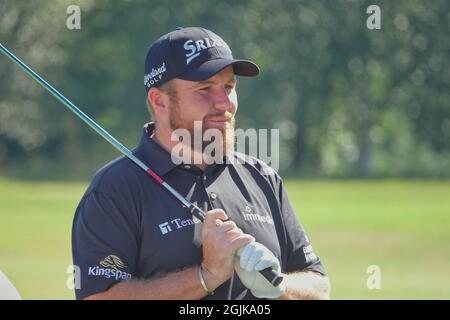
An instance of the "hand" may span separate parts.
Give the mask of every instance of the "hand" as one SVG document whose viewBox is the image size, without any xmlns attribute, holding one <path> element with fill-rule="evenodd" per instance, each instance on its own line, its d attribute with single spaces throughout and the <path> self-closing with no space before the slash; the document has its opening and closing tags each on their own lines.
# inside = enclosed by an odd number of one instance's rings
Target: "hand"
<svg viewBox="0 0 450 320">
<path fill-rule="evenodd" d="M 257 242 L 253 242 L 248 244 L 243 248 L 238 250 L 237 256 L 235 260 L 235 270 L 243 284 L 248 288 L 255 297 L 262 298 L 278 298 L 283 294 L 285 289 L 282 282 L 278 287 L 275 287 L 263 276 L 258 272 L 269 267 L 281 273 L 281 269 L 279 261 L 269 249 L 263 245 Z"/>
<path fill-rule="evenodd" d="M 203 249 L 203 255 L 202 268 L 204 273 L 205 283 L 209 290 L 213 291 L 221 284 L 232 276 L 236 251 L 255 240 L 252 236 L 245 234 L 238 228 L 234 222 L 230 221 L 222 221 L 229 219 L 224 211 L 220 209 L 215 209 L 207 212 L 203 225 L 202 233 Z"/>
</svg>

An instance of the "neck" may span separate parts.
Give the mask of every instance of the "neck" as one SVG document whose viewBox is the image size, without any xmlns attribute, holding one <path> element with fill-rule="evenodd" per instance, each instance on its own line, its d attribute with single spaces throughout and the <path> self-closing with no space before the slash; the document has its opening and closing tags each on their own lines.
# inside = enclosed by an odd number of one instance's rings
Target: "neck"
<svg viewBox="0 0 450 320">
<path fill-rule="evenodd" d="M 161 126 L 156 123 L 155 125 L 155 129 L 151 137 L 154 141 L 158 143 L 161 147 L 167 151 L 167 152 L 172 153 L 173 149 L 181 142 L 177 141 L 171 141 L 171 137 L 173 130 L 166 126 Z M 195 150 L 190 147 L 191 153 L 191 163 L 197 166 L 203 171 L 206 169 L 207 165 L 203 158 L 203 154 L 199 155 L 195 158 Z M 198 161 L 194 162 L 194 158 L 195 159 L 201 159 L 201 163 L 198 163 Z"/>
</svg>

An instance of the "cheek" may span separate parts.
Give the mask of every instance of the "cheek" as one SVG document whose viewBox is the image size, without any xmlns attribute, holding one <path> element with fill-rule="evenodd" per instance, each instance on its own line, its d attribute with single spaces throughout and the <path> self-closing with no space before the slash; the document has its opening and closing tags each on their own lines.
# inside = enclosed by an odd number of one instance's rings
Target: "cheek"
<svg viewBox="0 0 450 320">
<path fill-rule="evenodd" d="M 179 98 L 179 104 L 180 114 L 182 114 L 185 119 L 196 120 L 201 119 L 204 115 L 208 113 L 209 107 L 210 106 L 209 101 L 201 96 L 191 95 L 186 95 Z"/>
<path fill-rule="evenodd" d="M 212 104 L 211 101 L 208 97 L 199 95 L 196 98 L 192 100 L 191 109 L 194 112 L 192 113 L 196 115 L 199 117 L 201 117 L 209 113 L 212 107 L 211 108 Z"/>
<path fill-rule="evenodd" d="M 236 113 L 238 108 L 238 102 L 236 90 L 233 90 L 230 94 L 229 98 L 230 100 L 231 106 L 231 110 L 229 110 L 233 113 Z"/>
</svg>

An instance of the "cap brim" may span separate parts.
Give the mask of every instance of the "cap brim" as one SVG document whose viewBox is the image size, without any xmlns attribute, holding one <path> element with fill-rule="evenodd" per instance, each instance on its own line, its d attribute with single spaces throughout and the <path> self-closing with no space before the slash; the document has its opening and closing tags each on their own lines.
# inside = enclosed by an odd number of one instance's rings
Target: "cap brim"
<svg viewBox="0 0 450 320">
<path fill-rule="evenodd" d="M 237 75 L 251 77 L 257 76 L 259 73 L 259 69 L 257 65 L 252 62 L 247 60 L 225 59 L 213 59 L 205 62 L 198 67 L 192 70 L 190 70 L 176 77 L 184 80 L 197 81 L 203 81 L 208 79 L 227 67 L 231 65 L 233 66 L 234 74 Z"/>
</svg>

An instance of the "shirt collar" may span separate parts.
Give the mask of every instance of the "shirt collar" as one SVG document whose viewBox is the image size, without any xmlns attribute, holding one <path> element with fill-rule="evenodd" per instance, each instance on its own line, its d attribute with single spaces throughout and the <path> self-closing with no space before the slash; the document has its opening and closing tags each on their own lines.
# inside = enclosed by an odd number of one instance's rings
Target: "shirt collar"
<svg viewBox="0 0 450 320">
<path fill-rule="evenodd" d="M 171 154 L 163 148 L 153 139 L 151 137 L 155 129 L 155 122 L 149 122 L 144 125 L 140 142 L 134 152 L 136 156 L 160 176 L 163 176 L 180 165 L 175 164 L 172 160 Z M 228 159 L 224 158 L 225 162 L 221 165 L 217 164 L 211 164 L 207 166 L 205 173 L 210 173 L 215 171 L 220 168 L 223 169 L 226 165 Z"/>
<path fill-rule="evenodd" d="M 177 164 L 174 163 L 171 158 L 171 154 L 159 145 L 151 136 L 155 128 L 155 122 L 150 122 L 145 124 L 142 130 L 142 134 L 141 139 L 139 144 L 135 150 L 136 155 L 142 161 L 146 164 L 154 171 L 159 175 L 162 176 L 166 174 L 173 169 L 177 167 Z"/>
</svg>

